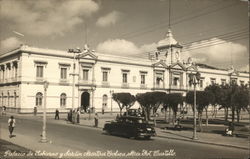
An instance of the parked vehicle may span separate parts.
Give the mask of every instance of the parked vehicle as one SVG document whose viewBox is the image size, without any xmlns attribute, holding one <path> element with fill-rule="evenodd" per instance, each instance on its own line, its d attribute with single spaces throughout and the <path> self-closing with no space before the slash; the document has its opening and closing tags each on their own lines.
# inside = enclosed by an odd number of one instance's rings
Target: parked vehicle
<svg viewBox="0 0 250 159">
<path fill-rule="evenodd" d="M 122 116 L 118 118 L 116 119 L 118 120 L 105 124 L 103 130 L 112 135 L 119 135 L 128 137 L 132 137 L 136 138 L 143 137 L 146 139 L 150 139 L 151 137 L 156 135 L 155 130 L 151 125 L 147 123 L 144 119 L 140 117 L 130 116 Z"/>
</svg>

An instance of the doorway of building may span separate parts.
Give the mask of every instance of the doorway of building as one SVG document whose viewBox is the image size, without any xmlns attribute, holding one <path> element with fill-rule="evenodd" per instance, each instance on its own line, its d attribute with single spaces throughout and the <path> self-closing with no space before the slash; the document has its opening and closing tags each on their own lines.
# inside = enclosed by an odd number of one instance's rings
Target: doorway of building
<svg viewBox="0 0 250 159">
<path fill-rule="evenodd" d="M 89 108 L 90 94 L 87 92 L 83 92 L 81 96 L 81 109 L 85 111 L 86 113 L 88 108 Z"/>
</svg>

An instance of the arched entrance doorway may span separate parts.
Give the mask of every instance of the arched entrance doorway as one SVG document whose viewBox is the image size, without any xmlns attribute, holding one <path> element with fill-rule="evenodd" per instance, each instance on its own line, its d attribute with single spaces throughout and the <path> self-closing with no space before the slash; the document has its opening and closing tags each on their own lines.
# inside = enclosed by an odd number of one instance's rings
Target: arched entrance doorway
<svg viewBox="0 0 250 159">
<path fill-rule="evenodd" d="M 86 113 L 88 108 L 89 107 L 90 95 L 88 92 L 83 92 L 81 96 L 81 109 L 83 109 Z"/>
</svg>

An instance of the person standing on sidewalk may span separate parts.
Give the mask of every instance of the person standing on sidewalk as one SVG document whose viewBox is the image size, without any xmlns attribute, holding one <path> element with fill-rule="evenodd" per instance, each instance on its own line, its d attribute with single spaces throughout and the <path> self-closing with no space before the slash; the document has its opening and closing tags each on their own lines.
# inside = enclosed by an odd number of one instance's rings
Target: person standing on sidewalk
<svg viewBox="0 0 250 159">
<path fill-rule="evenodd" d="M 2 108 L 2 115 L 6 115 L 6 107 L 4 105 Z"/>
<path fill-rule="evenodd" d="M 77 111 L 77 122 L 79 125 L 80 121 L 80 108 L 78 108 Z"/>
<path fill-rule="evenodd" d="M 10 135 L 9 136 L 11 139 L 12 135 L 15 125 L 15 120 L 13 116 L 11 116 L 8 121 L 9 131 Z"/>
<path fill-rule="evenodd" d="M 55 121 L 56 119 L 59 120 L 59 111 L 60 110 L 56 109 L 55 114 Z"/>
<path fill-rule="evenodd" d="M 95 127 L 98 127 L 98 123 L 99 117 L 97 113 L 96 112 L 94 117 L 95 123 Z"/>
<path fill-rule="evenodd" d="M 34 109 L 34 116 L 38 115 L 37 114 L 37 106 L 35 106 Z"/>
</svg>

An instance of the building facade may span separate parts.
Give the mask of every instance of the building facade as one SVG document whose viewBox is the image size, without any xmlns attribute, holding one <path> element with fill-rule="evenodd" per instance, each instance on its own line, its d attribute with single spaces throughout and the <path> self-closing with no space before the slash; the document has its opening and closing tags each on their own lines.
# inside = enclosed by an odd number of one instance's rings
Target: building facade
<svg viewBox="0 0 250 159">
<path fill-rule="evenodd" d="M 99 53 L 92 51 L 86 46 L 83 51 L 77 50 L 62 51 L 37 48 L 23 45 L 12 51 L 0 55 L 0 107 L 6 106 L 8 111 L 23 113 L 32 113 L 35 106 L 40 113 L 44 104 L 44 97 L 46 92 L 47 111 L 54 112 L 56 108 L 63 112 L 68 109 L 81 107 L 82 111 L 92 107 L 99 112 L 103 110 L 106 112 L 115 111 L 119 111 L 119 107 L 112 99 L 112 93 L 125 92 L 129 92 L 134 95 L 150 91 L 163 91 L 168 93 L 175 92 L 183 93 L 185 97 L 186 91 L 193 90 L 193 86 L 189 85 L 189 74 L 199 71 L 201 75 L 201 79 L 197 89 L 202 90 L 207 86 L 213 83 L 223 84 L 233 82 L 240 84 L 249 84 L 249 73 L 245 73 L 237 71 L 233 68 L 229 69 L 220 69 L 202 64 L 197 64 L 193 63 L 190 57 L 186 63 L 182 61 L 181 57 L 182 46 L 174 39 L 170 29 L 164 39 L 158 42 L 158 46 L 154 53 L 149 53 L 147 58 L 142 58 L 118 56 Z M 47 83 L 47 88 L 45 93 L 45 83 Z M 139 107 L 137 102 L 134 107 Z"/>
</svg>

